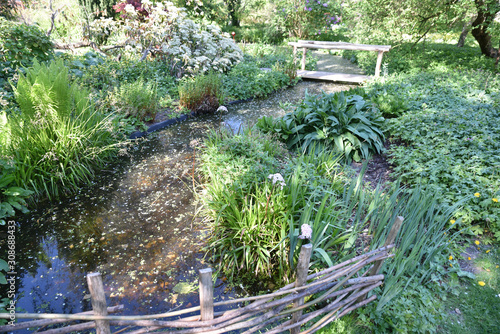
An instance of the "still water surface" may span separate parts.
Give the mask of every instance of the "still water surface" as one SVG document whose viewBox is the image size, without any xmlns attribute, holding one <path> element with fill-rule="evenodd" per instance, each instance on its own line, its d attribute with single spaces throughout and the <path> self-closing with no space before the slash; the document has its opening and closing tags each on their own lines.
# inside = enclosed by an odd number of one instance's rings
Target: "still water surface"
<svg viewBox="0 0 500 334">
<path fill-rule="evenodd" d="M 295 103 L 303 99 L 306 89 L 309 93 L 328 92 L 349 89 L 347 85 L 313 82 L 301 82 L 295 87 L 279 92 L 269 98 L 228 106 L 228 113 L 193 118 L 152 135 L 131 148 L 121 164 L 110 166 L 97 183 L 88 187 L 73 197 L 46 207 L 42 205 L 21 219 L 17 237 L 18 271 L 18 306 L 27 312 L 75 313 L 91 309 L 85 274 L 96 271 L 102 273 L 109 306 L 125 304 L 124 314 L 147 314 L 165 312 L 173 308 L 197 305 L 197 270 L 210 266 L 202 249 L 207 239 L 208 223 L 195 214 L 199 208 L 192 193 L 193 151 L 193 143 L 203 139 L 210 128 L 225 126 L 237 131 L 240 127 L 254 122 L 263 115 L 279 116 L 285 113 L 279 103 Z M 214 296 L 220 301 L 247 292 L 228 288 L 220 276 L 215 284 Z"/>
</svg>

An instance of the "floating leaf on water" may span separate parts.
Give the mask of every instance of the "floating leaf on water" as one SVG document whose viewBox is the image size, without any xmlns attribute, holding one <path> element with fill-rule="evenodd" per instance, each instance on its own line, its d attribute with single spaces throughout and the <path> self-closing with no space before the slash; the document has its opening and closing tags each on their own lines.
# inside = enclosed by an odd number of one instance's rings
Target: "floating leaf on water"
<svg viewBox="0 0 500 334">
<path fill-rule="evenodd" d="M 178 293 L 181 294 L 187 294 L 193 292 L 195 289 L 196 291 L 196 282 L 179 282 L 178 284 L 174 286 L 173 291 Z"/>
</svg>

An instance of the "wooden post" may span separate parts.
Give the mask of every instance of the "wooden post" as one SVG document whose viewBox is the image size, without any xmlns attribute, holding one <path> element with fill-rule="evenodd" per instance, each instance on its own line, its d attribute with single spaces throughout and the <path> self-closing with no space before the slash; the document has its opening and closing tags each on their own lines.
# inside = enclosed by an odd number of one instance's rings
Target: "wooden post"
<svg viewBox="0 0 500 334">
<path fill-rule="evenodd" d="M 303 50 L 303 54 L 301 68 L 303 70 L 305 70 L 306 60 L 307 47 L 306 49 L 304 46 Z"/>
<path fill-rule="evenodd" d="M 87 274 L 87 280 L 88 286 L 91 296 L 91 301 L 94 315 L 106 316 L 108 315 L 106 301 L 102 279 L 101 274 L 96 272 Z M 96 334 L 111 334 L 110 330 L 109 321 L 105 320 L 95 320 Z"/>
<path fill-rule="evenodd" d="M 308 271 L 312 249 L 312 244 L 306 244 L 301 247 L 301 251 L 299 257 L 296 273 L 296 278 L 295 287 L 299 287 L 304 285 L 307 281 Z M 298 322 L 302 315 L 302 310 L 295 312 L 292 316 L 292 324 Z M 304 302 L 304 298 L 300 298 L 294 302 L 294 307 L 302 306 Z M 300 331 L 300 326 L 290 329 L 290 334 L 298 334 Z"/>
<path fill-rule="evenodd" d="M 384 247 L 393 244 L 398 233 L 401 227 L 404 217 L 400 216 L 397 216 L 395 222 L 394 222 L 392 227 L 385 242 Z M 375 262 L 373 267 L 370 272 L 369 276 L 378 275 L 384 261 L 385 260 L 380 260 Z"/>
<path fill-rule="evenodd" d="M 214 318 L 213 295 L 212 268 L 208 268 L 204 269 L 199 269 L 199 289 L 200 307 L 201 321 L 211 320 L 215 319 Z"/>
<path fill-rule="evenodd" d="M 382 62 L 383 55 L 384 51 L 378 51 L 377 61 L 376 66 L 375 73 L 375 77 L 379 77 L 380 75 L 380 70 Z"/>
</svg>

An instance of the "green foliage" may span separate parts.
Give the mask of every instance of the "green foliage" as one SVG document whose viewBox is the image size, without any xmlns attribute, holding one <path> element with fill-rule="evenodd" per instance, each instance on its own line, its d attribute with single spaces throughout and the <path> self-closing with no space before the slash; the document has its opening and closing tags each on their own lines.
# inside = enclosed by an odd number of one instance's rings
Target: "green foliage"
<svg viewBox="0 0 500 334">
<path fill-rule="evenodd" d="M 3 69 L 0 72 L 0 83 L 2 86 L 6 83 L 1 81 L 11 78 L 19 67 L 23 67 L 30 66 L 35 58 L 42 62 L 53 58 L 53 45 L 49 38 L 35 25 L 28 25 L 7 20 L 0 16 L 0 67 Z"/>
<path fill-rule="evenodd" d="M 230 100 L 235 100 L 244 99 L 252 97 L 264 97 L 279 89 L 286 87 L 291 84 L 295 84 L 296 80 L 291 78 L 285 71 L 276 69 L 271 71 L 261 70 L 255 63 L 249 62 L 242 62 L 237 65 L 228 73 L 223 78 L 223 83 L 224 91 Z"/>
<path fill-rule="evenodd" d="M 194 112 L 215 112 L 224 98 L 221 78 L 219 74 L 215 73 L 209 73 L 209 74 L 197 76 L 193 78 L 188 78 L 179 85 L 179 105 L 188 109 Z"/>
<path fill-rule="evenodd" d="M 410 39 L 415 42 L 425 37 L 429 32 L 442 31 L 448 31 L 457 23 L 461 25 L 468 21 L 470 17 L 477 16 L 477 11 L 474 6 L 474 1 L 462 1 L 438 2 L 431 0 L 408 0 L 404 1 L 394 0 L 371 0 L 361 1 L 349 0 L 343 3 L 342 20 L 347 25 L 350 37 L 354 40 L 365 42 L 370 41 L 369 44 L 391 43 L 398 44 Z"/>
<path fill-rule="evenodd" d="M 14 90 L 16 98 L 21 110 L 20 114 L 10 114 L 9 125 L 11 130 L 10 145 L 6 151 L 14 160 L 18 169 L 15 173 L 15 185 L 33 190 L 37 196 L 46 196 L 53 198 L 77 191 L 82 183 L 88 183 L 97 170 L 116 155 L 121 136 L 115 133 L 116 128 L 111 117 L 105 116 L 96 110 L 89 100 L 87 91 L 76 85 L 69 82 L 68 70 L 60 60 L 49 65 L 41 65 L 35 61 L 32 68 L 26 69 L 26 75 L 21 74 Z"/>
<path fill-rule="evenodd" d="M 205 143 L 202 170 L 210 181 L 206 186 L 205 202 L 208 213 L 214 220 L 213 232 L 209 249 L 228 274 L 232 275 L 236 273 L 241 277 L 257 276 L 280 277 L 280 281 L 291 278 L 303 240 L 298 238 L 303 223 L 312 227 L 312 236 L 310 241 L 313 245 L 312 266 L 330 265 L 334 262 L 332 252 L 339 252 L 347 245 L 346 240 L 353 241 L 357 231 L 353 225 L 349 224 L 347 212 L 351 212 L 353 206 L 345 204 L 343 194 L 342 171 L 338 164 L 339 158 L 329 153 L 319 152 L 315 155 L 300 156 L 291 160 L 286 152 L 276 140 L 255 130 L 247 130 L 241 134 L 233 135 L 224 131 L 211 133 Z M 350 191 L 348 198 L 357 192 Z"/>
<path fill-rule="evenodd" d="M 240 45 L 244 54 L 246 62 L 255 62 L 258 67 L 265 68 L 270 68 L 277 63 L 284 65 L 294 60 L 289 48 L 264 44 L 256 43 L 254 44 L 248 44 Z M 316 70 L 317 66 L 317 59 L 312 55 L 312 50 L 308 50 L 306 54 L 306 70 Z M 300 65 L 297 60 L 297 70 Z"/>
<path fill-rule="evenodd" d="M 390 52 L 384 53 L 382 75 L 406 72 L 438 69 L 445 67 L 451 70 L 477 70 L 481 69 L 496 72 L 497 70 L 494 65 L 495 60 L 484 56 L 477 47 L 471 47 L 465 46 L 460 48 L 450 44 L 425 42 L 415 45 L 412 43 L 404 43 L 391 49 Z M 377 55 L 375 52 L 343 51 L 343 56 L 348 59 L 355 62 L 367 73 L 373 75 L 375 70 Z"/>
<path fill-rule="evenodd" d="M 476 269 L 477 273 L 475 279 L 463 279 L 458 282 L 458 290 L 456 294 L 452 294 L 445 304 L 448 316 L 444 320 L 441 325 L 441 332 L 446 333 L 494 333 L 500 326 L 500 318 L 497 316 L 500 312 L 500 255 L 497 249 L 489 249 L 487 254 L 484 252 L 473 260 L 473 265 Z M 484 286 L 480 286 L 479 282 L 485 282 Z M 456 313 L 458 308 L 460 314 Z"/>
<path fill-rule="evenodd" d="M 332 31 L 332 26 L 338 24 L 341 18 L 337 16 L 340 12 L 340 7 L 338 2 L 326 0 L 321 1 L 285 0 L 275 0 L 276 9 L 273 16 L 272 25 L 276 30 L 288 35 L 290 37 L 297 37 L 301 39 L 319 36 L 323 33 L 327 33 Z"/>
<path fill-rule="evenodd" d="M 411 185 L 422 184 L 435 192 L 441 202 L 452 205 L 464 197 L 469 198 L 458 214 L 468 226 L 472 226 L 475 233 L 482 233 L 486 228 L 495 233 L 496 237 L 500 239 L 500 206 L 497 201 L 500 197 L 500 187 L 497 167 L 500 163 L 500 148 L 497 144 L 500 140 L 500 133 L 498 127 L 500 87 L 496 75 L 482 71 L 457 71 L 437 70 L 432 72 L 394 76 L 387 79 L 383 86 L 390 91 L 397 86 L 401 98 L 407 102 L 409 111 L 399 118 L 390 120 L 389 131 L 397 141 L 402 141 L 405 145 L 395 146 L 389 151 L 395 174 L 401 176 L 403 181 Z"/>
<path fill-rule="evenodd" d="M 384 136 L 381 128 L 384 121 L 377 109 L 373 107 L 360 96 L 356 95 L 345 96 L 343 92 L 332 94 L 323 93 L 317 96 L 306 94 L 303 102 L 295 107 L 294 111 L 276 120 L 269 117 L 262 117 L 257 124 L 263 131 L 276 133 L 280 139 L 286 143 L 289 149 L 299 150 L 306 153 L 314 145 L 323 149 L 330 149 L 343 154 L 349 162 L 352 158 L 356 161 L 369 158 L 371 154 L 375 152 L 380 153 L 383 147 Z"/>
<path fill-rule="evenodd" d="M 113 0 L 79 0 L 80 5 L 86 9 L 88 15 L 93 18 L 102 17 L 112 17 L 116 15 L 116 11 L 112 7 L 120 1 Z"/>
<path fill-rule="evenodd" d="M 5 225 L 7 218 L 15 216 L 16 210 L 22 213 L 28 212 L 25 199 L 29 197 L 34 192 L 18 187 L 14 186 L 16 168 L 12 163 L 4 159 L 0 159 L 0 225 Z"/>
<path fill-rule="evenodd" d="M 155 84 L 145 83 L 143 79 L 141 78 L 136 81 L 131 83 L 125 83 L 116 88 L 110 93 L 106 99 L 107 104 L 118 113 L 122 114 L 126 117 L 130 117 L 135 118 L 142 122 L 147 121 L 154 121 L 154 120 L 159 109 L 159 102 L 157 94 L 157 88 Z"/>
<path fill-rule="evenodd" d="M 177 86 L 174 77 L 171 76 L 168 66 L 164 63 L 160 61 L 150 61 L 148 60 L 140 61 L 128 59 L 123 59 L 119 61 L 110 58 L 104 59 L 94 53 L 89 52 L 82 57 L 71 58 L 67 60 L 67 64 L 71 68 L 70 72 L 77 82 L 88 89 L 92 89 L 96 93 L 103 90 L 112 90 L 113 88 L 122 84 L 130 84 L 135 82 L 142 77 L 146 84 L 156 84 L 159 96 L 171 95 L 172 96 L 177 96 Z"/>
<path fill-rule="evenodd" d="M 284 32 L 279 30 L 274 27 L 267 24 L 252 24 L 238 27 L 232 26 L 227 26 L 223 28 L 223 31 L 230 33 L 235 33 L 234 38 L 236 42 L 241 43 L 261 43 L 272 44 L 276 45 L 282 43 L 285 37 Z"/>
</svg>

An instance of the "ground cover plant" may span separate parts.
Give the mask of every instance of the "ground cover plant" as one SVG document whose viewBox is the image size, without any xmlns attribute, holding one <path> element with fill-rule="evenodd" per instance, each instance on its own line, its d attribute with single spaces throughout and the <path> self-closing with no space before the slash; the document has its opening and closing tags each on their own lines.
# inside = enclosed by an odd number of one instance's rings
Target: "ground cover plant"
<svg viewBox="0 0 500 334">
<path fill-rule="evenodd" d="M 499 283 L 500 271 L 500 257 L 497 249 L 481 244 L 477 245 L 472 241 L 463 254 L 461 261 L 473 264 L 475 273 L 475 277 L 472 281 L 456 280 L 457 287 L 456 292 L 446 301 L 445 306 L 448 316 L 446 320 L 441 325 L 441 331 L 447 333 L 485 333 L 494 332 L 500 327 L 500 321 L 497 316 L 500 311 L 500 287 Z M 472 254 L 471 250 L 476 250 L 477 246 L 477 255 Z M 471 259 L 472 255 L 476 259 Z"/>
<path fill-rule="evenodd" d="M 399 96 L 408 102 L 408 111 L 401 116 L 390 120 L 389 130 L 393 139 L 402 141 L 405 145 L 394 146 L 390 151 L 391 160 L 394 164 L 394 172 L 402 177 L 403 181 L 409 184 L 425 184 L 427 188 L 435 190 L 442 202 L 450 205 L 467 196 L 468 200 L 457 216 L 463 219 L 464 224 L 471 227 L 474 233 L 482 233 L 486 230 L 492 231 L 498 240 L 500 234 L 498 198 L 500 194 L 496 167 L 499 163 L 498 141 L 500 133 L 495 125 L 498 119 L 499 86 L 497 76 L 489 72 L 477 71 L 450 71 L 442 69 L 418 74 L 405 74 L 391 77 L 383 84 L 386 90 L 391 91 L 396 87 Z"/>
<path fill-rule="evenodd" d="M 384 137 L 382 130 L 384 119 L 380 114 L 378 109 L 358 95 L 351 95 L 345 96 L 343 92 L 330 94 L 324 92 L 319 95 L 312 95 L 306 94 L 302 103 L 294 107 L 293 111 L 276 120 L 271 117 L 263 117 L 258 121 L 257 126 L 266 132 L 273 132 L 286 144 L 289 149 L 307 152 L 313 147 L 322 150 L 332 150 L 343 155 L 347 161 L 367 159 L 375 152 L 380 153 L 383 147 Z"/>
</svg>

